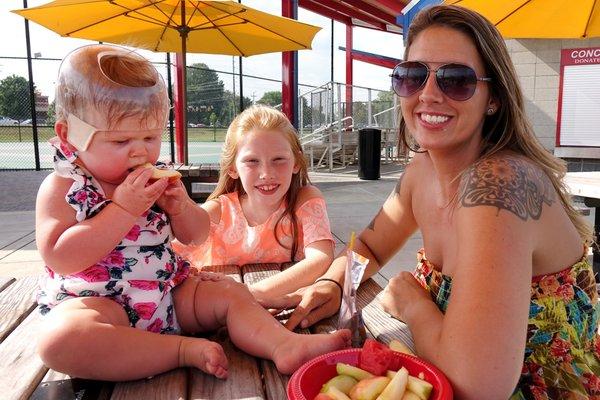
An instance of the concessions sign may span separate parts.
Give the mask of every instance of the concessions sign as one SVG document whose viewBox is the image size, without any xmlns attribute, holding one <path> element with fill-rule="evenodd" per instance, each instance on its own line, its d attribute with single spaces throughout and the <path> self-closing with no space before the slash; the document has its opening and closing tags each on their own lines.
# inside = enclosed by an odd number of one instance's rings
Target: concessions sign
<svg viewBox="0 0 600 400">
<path fill-rule="evenodd" d="M 600 47 L 592 48 L 562 49 L 561 55 L 560 88 L 557 121 L 557 146 L 569 146 L 600 147 Z"/>
</svg>

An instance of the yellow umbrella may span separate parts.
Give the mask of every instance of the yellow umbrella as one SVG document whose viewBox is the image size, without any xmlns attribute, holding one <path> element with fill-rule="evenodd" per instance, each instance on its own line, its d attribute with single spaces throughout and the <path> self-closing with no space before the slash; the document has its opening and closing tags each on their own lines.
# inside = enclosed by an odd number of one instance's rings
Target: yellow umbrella
<svg viewBox="0 0 600 400">
<path fill-rule="evenodd" d="M 182 53 L 184 67 L 186 52 L 247 56 L 272 52 L 291 51 L 310 48 L 315 34 L 322 28 L 262 12 L 232 1 L 216 0 L 55 0 L 41 6 L 13 11 L 29 20 L 33 21 L 63 36 L 120 44 L 157 51 Z M 185 116 L 185 89 L 184 85 L 180 111 L 184 119 L 184 162 L 187 162 L 187 138 Z M 185 85 L 185 68 L 183 81 Z"/>
<path fill-rule="evenodd" d="M 503 36 L 509 38 L 584 38 L 600 36 L 600 1 L 589 0 L 458 0 L 446 0 L 445 4 L 453 4 L 474 10 L 483 15 L 494 23 Z"/>
</svg>

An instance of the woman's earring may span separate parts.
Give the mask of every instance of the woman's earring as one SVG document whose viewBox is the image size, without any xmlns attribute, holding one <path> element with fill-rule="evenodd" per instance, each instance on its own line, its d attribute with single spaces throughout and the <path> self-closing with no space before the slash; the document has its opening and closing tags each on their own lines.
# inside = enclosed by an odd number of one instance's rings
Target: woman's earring
<svg viewBox="0 0 600 400">
<path fill-rule="evenodd" d="M 491 107 L 487 109 L 487 115 L 491 116 L 492 115 L 494 114 L 495 110 Z"/>
</svg>

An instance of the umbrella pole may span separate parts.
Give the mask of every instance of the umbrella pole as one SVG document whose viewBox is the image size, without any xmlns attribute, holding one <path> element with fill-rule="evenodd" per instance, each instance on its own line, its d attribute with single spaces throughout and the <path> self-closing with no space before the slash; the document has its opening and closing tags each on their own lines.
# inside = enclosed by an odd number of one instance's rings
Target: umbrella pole
<svg viewBox="0 0 600 400">
<path fill-rule="evenodd" d="M 186 21 L 185 10 L 185 0 L 181 1 L 181 24 L 178 30 L 181 38 L 182 44 L 181 48 L 182 50 L 180 58 L 182 63 L 181 70 L 181 84 L 177 86 L 182 89 L 178 92 L 180 119 L 182 126 L 181 132 L 182 160 L 183 164 L 188 164 L 189 161 L 188 156 L 188 137 L 187 114 L 187 71 L 186 54 L 187 50 L 186 45 L 188 32 L 189 28 L 185 25 Z"/>
</svg>

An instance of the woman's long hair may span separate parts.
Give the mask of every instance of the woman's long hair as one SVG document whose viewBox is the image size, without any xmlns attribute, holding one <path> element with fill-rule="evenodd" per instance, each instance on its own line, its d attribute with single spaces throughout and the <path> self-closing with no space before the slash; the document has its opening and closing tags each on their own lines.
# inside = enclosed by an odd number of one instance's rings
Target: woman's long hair
<svg viewBox="0 0 600 400">
<path fill-rule="evenodd" d="M 485 117 L 482 133 L 483 144 L 479 159 L 489 157 L 503 150 L 509 150 L 527 157 L 544 171 L 551 181 L 560 198 L 561 203 L 582 239 L 588 243 L 592 242 L 593 233 L 591 228 L 579 213 L 574 209 L 563 181 L 566 171 L 566 163 L 555 157 L 543 147 L 535 135 L 524 109 L 524 102 L 520 83 L 503 39 L 493 24 L 476 12 L 457 6 L 438 5 L 425 9 L 418 14 L 410 25 L 404 59 L 407 58 L 410 48 L 419 34 L 426 29 L 433 26 L 446 27 L 466 34 L 475 45 L 484 64 L 486 76 L 493 78 L 489 84 L 492 96 L 498 100 L 499 108 L 493 115 Z M 399 148 L 407 150 L 414 146 L 414 140 L 408 131 L 404 120 L 400 115 L 399 136 Z"/>
<path fill-rule="evenodd" d="M 257 130 L 279 133 L 285 137 L 289 144 L 294 155 L 294 161 L 299 170 L 292 177 L 291 183 L 286 195 L 286 207 L 284 212 L 277 221 L 275 225 L 275 237 L 279 244 L 283 246 L 279 236 L 281 223 L 287 215 L 290 219 L 292 231 L 291 260 L 294 261 L 297 250 L 298 226 L 295 211 L 300 189 L 310 183 L 308 175 L 307 162 L 297 135 L 297 132 L 283 112 L 267 106 L 258 105 L 247 108 L 233 120 L 228 129 L 222 151 L 220 162 L 220 175 L 216 188 L 206 201 L 216 199 L 223 194 L 237 192 L 241 197 L 245 192 L 240 179 L 234 179 L 228 174 L 234 166 L 238 151 L 238 143 L 245 134 Z"/>
</svg>

